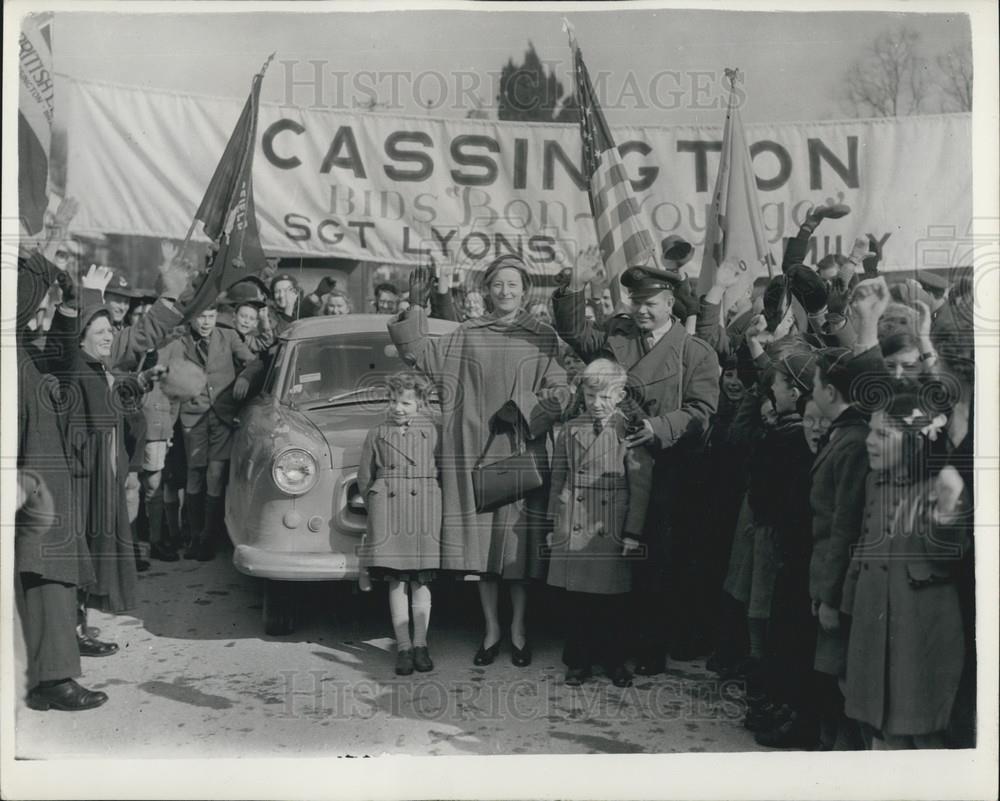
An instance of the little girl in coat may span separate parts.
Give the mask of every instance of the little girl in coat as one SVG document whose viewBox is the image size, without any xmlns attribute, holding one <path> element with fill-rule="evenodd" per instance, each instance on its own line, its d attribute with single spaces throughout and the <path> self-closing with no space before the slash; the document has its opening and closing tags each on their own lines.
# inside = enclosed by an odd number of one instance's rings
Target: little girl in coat
<svg viewBox="0 0 1000 801">
<path fill-rule="evenodd" d="M 954 573 L 967 546 L 968 526 L 963 524 L 968 510 L 968 491 L 957 471 L 948 465 L 939 471 L 929 469 L 927 450 L 946 424 L 946 417 L 927 405 L 934 395 L 914 386 L 897 391 L 888 409 L 873 414 L 866 442 L 871 470 L 868 476 L 863 533 L 854 551 L 843 592 L 842 610 L 852 616 L 847 652 L 845 713 L 874 732 L 873 749 L 943 748 L 965 658 L 962 619 Z"/>
<path fill-rule="evenodd" d="M 367 533 L 362 548 L 362 583 L 371 577 L 388 579 L 390 613 L 397 644 L 396 674 L 408 675 L 415 670 L 425 672 L 434 669 L 426 643 L 431 607 L 430 581 L 440 566 L 441 492 L 438 473 L 439 425 L 428 405 L 431 383 L 415 371 L 402 371 L 388 380 L 390 399 L 385 420 L 369 431 L 362 450 L 358 482 L 368 513 Z M 411 606 L 413 630 L 411 639 Z"/>
<path fill-rule="evenodd" d="M 567 666 L 566 685 L 577 686 L 589 675 L 593 661 L 602 661 L 615 686 L 628 687 L 631 678 L 624 665 L 624 651 L 620 634 L 627 627 L 623 602 L 631 587 L 631 566 L 626 555 L 638 551 L 646 517 L 652 473 L 652 457 L 644 447 L 626 448 L 627 419 L 617 406 L 624 398 L 627 373 L 621 365 L 606 359 L 596 359 L 585 368 L 580 378 L 585 411 L 565 424 L 556 441 L 553 463 L 549 513 L 556 527 L 547 537 L 552 548 L 548 584 L 566 589 L 567 631 L 563 659 Z"/>
</svg>

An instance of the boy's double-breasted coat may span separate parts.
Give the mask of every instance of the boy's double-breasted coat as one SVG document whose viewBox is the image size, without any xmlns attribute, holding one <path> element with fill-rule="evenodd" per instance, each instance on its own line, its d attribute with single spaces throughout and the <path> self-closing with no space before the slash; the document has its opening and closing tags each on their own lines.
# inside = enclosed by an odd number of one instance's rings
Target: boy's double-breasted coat
<svg viewBox="0 0 1000 801">
<path fill-rule="evenodd" d="M 553 460 L 550 512 L 554 525 L 548 583 L 575 592 L 599 594 L 620 594 L 631 590 L 631 564 L 623 555 L 624 536 L 642 539 L 652 480 L 652 458 L 645 448 L 628 449 L 624 444 L 626 421 L 619 412 L 598 433 L 593 415 L 586 413 L 567 423 L 557 438 Z"/>
</svg>

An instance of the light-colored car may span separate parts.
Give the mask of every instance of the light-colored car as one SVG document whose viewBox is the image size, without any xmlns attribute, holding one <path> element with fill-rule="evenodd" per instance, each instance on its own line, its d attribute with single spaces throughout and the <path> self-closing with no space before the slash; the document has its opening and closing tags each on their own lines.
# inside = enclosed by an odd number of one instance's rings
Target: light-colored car
<svg viewBox="0 0 1000 801">
<path fill-rule="evenodd" d="M 358 578 L 358 548 L 366 529 L 365 504 L 356 482 L 360 453 L 366 434 L 385 414 L 387 376 L 405 368 L 389 338 L 384 315 L 357 314 L 311 318 L 296 322 L 283 333 L 260 393 L 241 410 L 232 449 L 226 503 L 226 524 L 234 545 L 234 566 L 242 572 L 265 580 L 263 623 L 268 634 L 290 633 L 295 627 L 294 596 L 286 582 L 347 580 Z M 437 337 L 456 328 L 456 322 L 429 319 L 428 334 Z"/>
</svg>

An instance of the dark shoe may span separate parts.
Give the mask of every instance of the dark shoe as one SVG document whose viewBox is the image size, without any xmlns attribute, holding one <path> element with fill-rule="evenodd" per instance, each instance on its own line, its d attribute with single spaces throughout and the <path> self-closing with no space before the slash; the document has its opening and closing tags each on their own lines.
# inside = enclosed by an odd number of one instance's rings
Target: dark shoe
<svg viewBox="0 0 1000 801">
<path fill-rule="evenodd" d="M 414 659 L 414 650 L 411 648 L 398 651 L 396 660 L 395 673 L 401 676 L 407 676 L 412 674 L 415 666 Z"/>
<path fill-rule="evenodd" d="M 632 685 L 632 675 L 625 666 L 616 666 L 611 673 L 611 680 L 614 686 L 622 688 L 628 687 Z"/>
<path fill-rule="evenodd" d="M 137 558 L 135 561 L 136 571 L 139 573 L 145 572 L 149 570 L 151 565 L 150 562 L 144 559 Z"/>
<path fill-rule="evenodd" d="M 487 649 L 483 643 L 474 656 L 473 664 L 477 666 L 484 666 L 492 664 L 499 653 L 500 645 L 499 640 Z"/>
<path fill-rule="evenodd" d="M 755 736 L 755 741 L 760 745 L 771 748 L 805 750 L 812 750 L 818 745 L 818 733 L 814 727 L 807 726 L 799 715 L 793 713 L 787 719 L 771 730 L 764 732 L 758 732 Z"/>
<path fill-rule="evenodd" d="M 192 560 L 197 558 L 199 550 L 198 543 L 196 542 L 191 542 L 186 548 L 183 553 L 183 558 L 186 560 Z"/>
<path fill-rule="evenodd" d="M 212 561 L 215 557 L 215 549 L 213 544 L 206 537 L 200 541 L 196 547 L 196 553 L 195 557 L 197 561 L 202 562 Z"/>
<path fill-rule="evenodd" d="M 151 558 L 159 561 L 170 562 L 178 562 L 179 556 L 175 550 L 163 544 L 156 542 L 151 545 L 150 552 Z"/>
<path fill-rule="evenodd" d="M 792 715 L 792 710 L 786 705 L 778 705 L 767 702 L 759 705 L 752 705 L 748 711 L 743 724 L 745 728 L 756 733 L 768 732 L 785 723 Z"/>
<path fill-rule="evenodd" d="M 584 681 L 590 676 L 590 671 L 583 668 L 569 668 L 566 672 L 564 680 L 564 684 L 567 686 L 576 687 L 581 686 Z"/>
<path fill-rule="evenodd" d="M 651 659 L 649 660 L 641 660 L 636 664 L 635 671 L 635 675 L 646 676 L 651 676 L 666 672 L 666 663 L 664 659 L 659 660 Z"/>
<path fill-rule="evenodd" d="M 416 646 L 413 650 L 413 655 L 412 659 L 414 669 L 420 672 L 428 672 L 434 669 L 433 661 L 431 660 L 427 646 Z"/>
<path fill-rule="evenodd" d="M 532 660 L 531 644 L 526 641 L 524 647 L 520 649 L 512 645 L 512 653 L 511 658 L 512 664 L 518 667 L 526 667 L 530 665 Z"/>
<path fill-rule="evenodd" d="M 79 636 L 78 634 L 77 639 L 80 656 L 97 657 L 103 657 L 113 655 L 120 649 L 116 643 L 100 641 L 88 636 Z"/>
<path fill-rule="evenodd" d="M 29 707 L 34 710 L 45 711 L 52 709 L 63 711 L 81 711 L 95 708 L 105 703 L 108 699 L 107 694 L 99 691 L 90 691 L 80 685 L 72 679 L 68 679 L 57 684 L 46 686 L 37 686 L 29 692 L 26 700 Z"/>
</svg>

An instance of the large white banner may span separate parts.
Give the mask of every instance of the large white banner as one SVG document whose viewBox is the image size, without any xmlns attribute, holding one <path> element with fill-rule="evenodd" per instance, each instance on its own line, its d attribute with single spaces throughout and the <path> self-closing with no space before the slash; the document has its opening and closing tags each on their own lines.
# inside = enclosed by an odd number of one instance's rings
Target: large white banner
<svg viewBox="0 0 1000 801">
<path fill-rule="evenodd" d="M 498 253 L 518 251 L 542 268 L 558 264 L 559 252 L 596 243 L 581 175 L 578 126 L 439 119 L 318 110 L 263 104 L 254 167 L 255 192 L 263 246 L 268 253 L 418 264 L 428 254 L 469 264 Z M 812 255 L 816 260 L 829 252 L 849 252 L 855 235 L 870 233 L 884 243 L 884 269 L 913 269 L 929 238 L 964 236 L 972 219 L 970 114 L 956 114 L 892 119 L 746 126 L 763 218 L 774 256 L 780 261 L 783 239 L 794 235 L 810 205 L 831 201 L 848 203 L 854 211 L 842 220 L 824 222 L 817 232 Z M 116 233 L 178 238 L 185 234 L 245 99 L 223 99 L 68 80 L 65 95 L 69 144 L 67 193 L 81 203 L 72 228 L 79 233 Z M 684 126 L 614 127 L 613 132 L 654 240 L 676 233 L 701 245 L 721 147 L 720 127 Z"/>
</svg>

